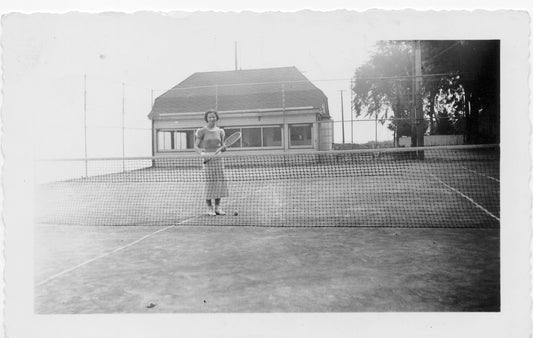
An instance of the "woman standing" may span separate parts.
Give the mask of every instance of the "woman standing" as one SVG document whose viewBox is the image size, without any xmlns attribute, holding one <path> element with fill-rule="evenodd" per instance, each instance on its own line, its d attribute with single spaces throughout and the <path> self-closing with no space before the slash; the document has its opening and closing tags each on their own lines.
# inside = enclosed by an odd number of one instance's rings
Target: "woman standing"
<svg viewBox="0 0 533 338">
<path fill-rule="evenodd" d="M 221 198 L 228 196 L 228 192 L 226 180 L 224 174 L 224 169 L 223 158 L 217 157 L 209 157 L 204 169 L 206 181 L 205 189 L 206 201 L 208 208 L 208 215 L 213 216 L 226 214 L 220 207 Z M 219 119 L 218 113 L 213 110 L 209 110 L 204 115 L 204 119 L 207 123 L 207 125 L 197 130 L 195 134 L 195 149 L 198 154 L 214 154 L 220 147 L 222 151 L 226 151 L 224 144 L 225 134 L 224 130 L 218 128 L 216 124 Z M 214 209 L 212 201 L 214 199 Z"/>
</svg>

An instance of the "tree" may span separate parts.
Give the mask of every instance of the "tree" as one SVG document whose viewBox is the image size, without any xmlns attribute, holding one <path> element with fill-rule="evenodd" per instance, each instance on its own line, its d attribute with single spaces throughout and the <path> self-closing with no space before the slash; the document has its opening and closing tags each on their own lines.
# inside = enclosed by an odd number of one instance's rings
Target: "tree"
<svg viewBox="0 0 533 338">
<path fill-rule="evenodd" d="M 500 112 L 499 103 L 499 84 L 500 70 L 499 41 L 493 40 L 464 40 L 460 41 L 424 41 L 422 53 L 425 55 L 423 63 L 425 73 L 432 74 L 446 73 L 451 75 L 433 79 L 433 83 L 425 81 L 426 90 L 434 95 L 438 95 L 441 89 L 447 94 L 455 95 L 453 102 L 447 102 L 443 104 L 451 104 L 446 116 L 439 119 L 453 124 L 455 130 L 465 134 L 469 143 L 499 142 L 499 116 Z M 434 104 L 428 107 L 429 114 L 440 112 L 438 105 Z M 434 131 L 441 133 L 442 126 Z"/>
<path fill-rule="evenodd" d="M 427 127 L 426 134 L 450 134 L 454 133 L 465 134 L 469 143 L 488 142 L 499 141 L 499 41 L 421 41 L 423 83 L 420 95 Z M 353 88 L 354 98 L 353 104 L 356 116 L 363 116 L 377 119 L 383 124 L 386 120 L 393 119 L 388 128 L 395 131 L 395 137 L 410 135 L 410 112 L 413 108 L 413 79 L 414 69 L 412 41 L 386 41 L 378 43 L 369 61 L 355 71 Z"/>
<path fill-rule="evenodd" d="M 376 119 L 382 124 L 394 117 L 388 127 L 395 132 L 396 138 L 410 134 L 410 125 L 408 120 L 410 108 L 409 100 L 412 84 L 409 77 L 412 73 L 412 62 L 411 47 L 409 42 L 399 41 L 389 41 L 385 42 L 378 42 L 375 52 L 369 61 L 357 69 L 355 73 L 353 86 L 354 100 L 353 105 L 356 116 L 362 116 Z M 389 77 L 396 77 L 396 81 L 391 81 Z"/>
</svg>

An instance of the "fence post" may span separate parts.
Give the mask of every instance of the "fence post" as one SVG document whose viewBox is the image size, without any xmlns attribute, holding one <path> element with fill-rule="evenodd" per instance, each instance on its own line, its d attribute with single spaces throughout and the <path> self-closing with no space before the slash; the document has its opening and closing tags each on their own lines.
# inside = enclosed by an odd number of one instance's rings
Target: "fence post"
<svg viewBox="0 0 533 338">
<path fill-rule="evenodd" d="M 87 179 L 88 175 L 88 168 L 87 149 L 87 116 L 86 118 L 87 112 L 87 76 L 88 75 L 84 74 L 84 152 L 85 172 L 85 176 Z"/>
</svg>

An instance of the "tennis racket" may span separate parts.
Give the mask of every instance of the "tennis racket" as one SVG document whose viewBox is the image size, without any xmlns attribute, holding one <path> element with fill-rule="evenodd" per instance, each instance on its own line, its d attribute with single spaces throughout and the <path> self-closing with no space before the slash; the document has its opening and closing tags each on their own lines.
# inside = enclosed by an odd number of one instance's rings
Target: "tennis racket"
<svg viewBox="0 0 533 338">
<path fill-rule="evenodd" d="M 211 156 L 214 156 L 220 153 L 224 147 L 229 147 L 239 140 L 241 137 L 241 133 L 239 132 L 235 132 L 227 138 L 226 139 L 223 146 L 217 149 L 217 151 Z M 205 160 L 204 159 L 204 164 L 208 163 L 212 158 L 210 158 Z"/>
</svg>

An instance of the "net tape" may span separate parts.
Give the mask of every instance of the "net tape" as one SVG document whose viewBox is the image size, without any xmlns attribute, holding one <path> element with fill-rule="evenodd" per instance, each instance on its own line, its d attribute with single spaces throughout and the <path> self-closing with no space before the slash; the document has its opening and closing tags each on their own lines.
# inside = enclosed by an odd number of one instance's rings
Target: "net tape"
<svg viewBox="0 0 533 338">
<path fill-rule="evenodd" d="M 469 227 L 494 228 L 499 226 L 500 198 L 499 189 L 499 147 L 494 145 L 341 151 L 307 152 L 250 155 L 229 151 L 203 165 L 204 157 L 188 154 L 164 157 L 58 160 L 39 161 L 36 166 L 36 223 L 82 225 L 198 225 L 221 226 L 357 226 L 380 227 Z M 221 207 L 228 215 L 212 217 L 207 215 L 206 197 L 222 196 Z"/>
</svg>

